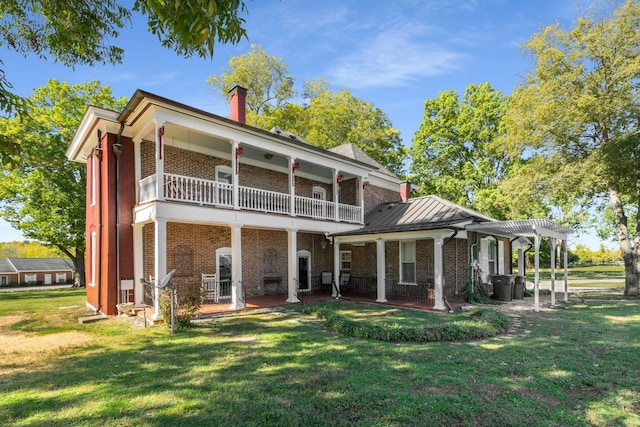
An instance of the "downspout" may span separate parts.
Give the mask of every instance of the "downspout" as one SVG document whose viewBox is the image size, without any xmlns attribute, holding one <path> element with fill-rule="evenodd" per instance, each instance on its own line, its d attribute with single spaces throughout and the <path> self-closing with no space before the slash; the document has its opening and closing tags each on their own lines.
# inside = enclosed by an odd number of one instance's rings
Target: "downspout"
<svg viewBox="0 0 640 427">
<path fill-rule="evenodd" d="M 116 158 L 116 179 L 115 188 L 116 196 L 115 200 L 116 218 L 116 233 L 115 237 L 116 251 L 116 285 L 118 301 L 120 301 L 120 282 L 121 284 L 120 275 L 120 214 L 119 210 L 120 202 L 120 187 L 119 183 L 120 179 L 120 159 L 123 150 L 123 146 L 121 143 L 121 136 L 125 126 L 124 121 L 120 121 L 120 128 L 116 137 L 116 143 L 111 146 Z"/>
<path fill-rule="evenodd" d="M 453 229 L 453 234 L 443 240 L 442 251 L 442 265 L 443 287 L 443 300 L 449 312 L 453 312 L 454 310 L 448 302 L 446 298 L 446 291 L 445 293 L 446 287 L 446 247 L 447 243 L 454 239 L 457 235 L 460 229 Z M 457 284 L 456 282 L 456 294 L 458 293 Z"/>
<path fill-rule="evenodd" d="M 527 249 L 523 251 L 524 262 L 523 267 L 523 276 L 526 277 L 526 261 L 527 253 L 533 246 L 534 245 L 530 243 Z"/>
<path fill-rule="evenodd" d="M 96 250 L 100 256 L 96 254 L 91 255 L 96 258 L 96 263 L 92 267 L 98 269 L 95 275 L 97 278 L 97 299 L 98 297 L 97 306 L 95 312 L 99 314 L 102 306 L 101 302 L 102 282 L 101 272 L 102 246 L 102 207 L 103 203 L 102 198 L 102 161 L 103 151 L 101 146 L 102 134 L 101 130 L 97 130 L 98 144 L 97 148 L 95 150 L 95 154 L 99 160 L 97 169 L 93 171 L 97 176 L 98 186 L 97 184 L 98 194 L 97 200 L 98 206 L 98 222 L 97 226 L 98 230 L 98 240 L 96 243 Z"/>
</svg>

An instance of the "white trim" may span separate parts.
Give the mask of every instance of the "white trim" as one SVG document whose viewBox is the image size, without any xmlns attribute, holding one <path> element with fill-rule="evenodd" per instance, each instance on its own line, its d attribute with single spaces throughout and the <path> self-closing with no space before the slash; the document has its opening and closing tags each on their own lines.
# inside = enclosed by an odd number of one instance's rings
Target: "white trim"
<svg viewBox="0 0 640 427">
<path fill-rule="evenodd" d="M 4 285 L 8 285 L 9 283 L 9 276 L 5 275 L 1 275 L 3 276 L 0 276 L 0 286 Z"/>
<path fill-rule="evenodd" d="M 307 288 L 303 289 L 300 289 L 300 291 L 311 291 L 311 279 L 312 263 L 311 252 L 307 250 L 297 250 L 297 268 L 299 273 L 300 267 L 299 263 L 301 258 L 307 258 Z M 298 275 L 298 280 L 300 283 L 300 278 Z"/>
<path fill-rule="evenodd" d="M 98 162 L 96 161 L 97 157 L 92 155 L 91 160 L 91 201 L 90 206 L 95 206 L 96 204 L 97 181 L 96 166 Z"/>
<path fill-rule="evenodd" d="M 91 259 L 90 263 L 91 273 L 91 279 L 88 285 L 94 287 L 96 284 L 96 277 L 97 255 L 97 235 L 95 231 L 91 233 L 90 241 L 91 251 Z"/>
</svg>

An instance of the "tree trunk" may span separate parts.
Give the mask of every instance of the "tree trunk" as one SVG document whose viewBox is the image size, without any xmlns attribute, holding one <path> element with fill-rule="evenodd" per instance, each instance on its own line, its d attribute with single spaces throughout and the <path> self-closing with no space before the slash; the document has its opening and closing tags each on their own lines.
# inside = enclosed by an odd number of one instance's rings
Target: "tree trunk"
<svg viewBox="0 0 640 427">
<path fill-rule="evenodd" d="M 76 276 L 75 280 L 74 287 L 82 288 L 86 286 L 85 279 L 85 265 L 84 252 L 78 254 L 74 257 L 72 259 L 76 272 Z"/>
<path fill-rule="evenodd" d="M 625 296 L 638 296 L 638 274 L 640 270 L 640 259 L 638 252 L 638 244 L 634 249 L 630 240 L 629 236 L 627 218 L 624 212 L 624 207 L 619 193 L 613 189 L 609 189 L 610 200 L 615 219 L 616 232 L 625 266 Z"/>
</svg>

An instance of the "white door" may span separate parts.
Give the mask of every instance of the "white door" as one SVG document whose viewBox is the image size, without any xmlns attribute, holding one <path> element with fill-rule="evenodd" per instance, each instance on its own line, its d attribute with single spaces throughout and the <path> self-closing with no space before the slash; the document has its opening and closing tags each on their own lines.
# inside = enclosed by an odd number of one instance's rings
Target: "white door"
<svg viewBox="0 0 640 427">
<path fill-rule="evenodd" d="M 53 284 L 52 283 L 52 275 L 50 274 L 45 274 L 44 277 L 44 284 L 47 285 Z"/>
</svg>

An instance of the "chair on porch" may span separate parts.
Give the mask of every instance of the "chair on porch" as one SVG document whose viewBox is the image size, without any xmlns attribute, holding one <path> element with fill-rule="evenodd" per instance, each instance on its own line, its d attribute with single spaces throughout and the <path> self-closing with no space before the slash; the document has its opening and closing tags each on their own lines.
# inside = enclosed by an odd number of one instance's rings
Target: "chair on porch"
<svg viewBox="0 0 640 427">
<path fill-rule="evenodd" d="M 209 302 L 213 301 L 214 303 L 218 303 L 219 296 L 219 292 L 218 285 L 216 281 L 216 274 L 210 274 L 202 273 L 202 282 L 201 286 L 205 292 L 204 301 Z"/>
</svg>

